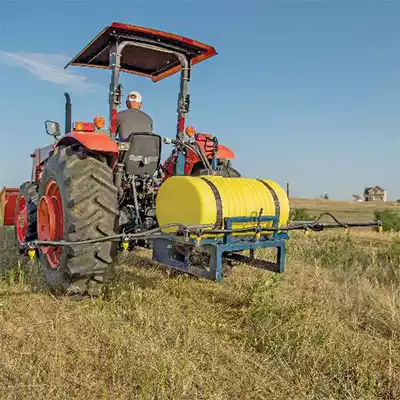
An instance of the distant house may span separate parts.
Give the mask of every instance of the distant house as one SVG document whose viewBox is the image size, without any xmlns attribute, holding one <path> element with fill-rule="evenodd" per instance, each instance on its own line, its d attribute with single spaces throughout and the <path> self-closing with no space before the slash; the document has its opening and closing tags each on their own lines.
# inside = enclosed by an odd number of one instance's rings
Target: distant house
<svg viewBox="0 0 400 400">
<path fill-rule="evenodd" d="M 382 201 L 386 202 L 387 200 L 387 191 L 382 188 L 379 186 L 375 186 L 373 187 L 369 187 L 365 188 L 364 193 L 364 201 Z"/>
</svg>

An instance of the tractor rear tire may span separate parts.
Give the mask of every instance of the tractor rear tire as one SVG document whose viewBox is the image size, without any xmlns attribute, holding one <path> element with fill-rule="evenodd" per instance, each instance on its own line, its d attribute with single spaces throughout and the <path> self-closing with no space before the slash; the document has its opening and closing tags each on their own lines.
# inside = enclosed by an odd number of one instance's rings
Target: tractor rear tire
<svg viewBox="0 0 400 400">
<path fill-rule="evenodd" d="M 117 190 L 114 184 L 112 170 L 105 161 L 90 155 L 83 149 L 77 146 L 70 146 L 56 149 L 47 162 L 43 172 L 39 188 L 38 223 L 38 236 L 40 240 L 48 232 L 46 240 L 82 241 L 88 239 L 94 239 L 117 234 L 119 214 L 117 200 Z M 50 289 L 59 294 L 96 296 L 101 294 L 107 281 L 107 275 L 116 259 L 117 247 L 117 242 L 106 241 L 92 244 L 40 248 L 40 261 L 43 267 L 46 281 Z M 49 222 L 51 215 L 56 215 L 58 219 L 53 219 L 53 228 Z"/>
<path fill-rule="evenodd" d="M 20 246 L 24 243 L 33 241 L 37 239 L 37 216 L 38 194 L 38 190 L 37 185 L 33 182 L 28 181 L 22 184 L 19 189 L 19 193 L 16 201 L 16 205 L 14 221 L 16 238 Z"/>
</svg>

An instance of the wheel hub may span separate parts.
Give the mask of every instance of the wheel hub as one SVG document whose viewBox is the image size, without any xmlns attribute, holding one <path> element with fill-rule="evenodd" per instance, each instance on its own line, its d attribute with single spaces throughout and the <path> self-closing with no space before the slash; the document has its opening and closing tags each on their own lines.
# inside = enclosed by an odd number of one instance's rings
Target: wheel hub
<svg viewBox="0 0 400 400">
<path fill-rule="evenodd" d="M 44 195 L 40 199 L 38 207 L 38 238 L 42 241 L 58 241 L 63 239 L 63 215 L 61 195 L 57 183 L 53 180 L 47 184 Z M 61 245 L 56 247 L 52 246 L 48 247 L 42 247 L 41 251 L 46 257 L 49 263 L 52 268 L 57 268 L 61 259 L 62 251 Z"/>
</svg>

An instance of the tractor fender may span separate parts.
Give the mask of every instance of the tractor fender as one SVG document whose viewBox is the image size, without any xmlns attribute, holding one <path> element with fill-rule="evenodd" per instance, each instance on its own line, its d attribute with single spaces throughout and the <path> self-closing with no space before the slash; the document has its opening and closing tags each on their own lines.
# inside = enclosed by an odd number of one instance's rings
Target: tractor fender
<svg viewBox="0 0 400 400">
<path fill-rule="evenodd" d="M 218 145 L 218 150 L 216 154 L 217 158 L 222 159 L 234 159 L 235 157 L 235 156 L 234 152 L 227 147 L 223 145 Z"/>
<path fill-rule="evenodd" d="M 115 156 L 118 154 L 118 147 L 116 143 L 110 138 L 104 134 L 98 132 L 96 133 L 72 132 L 64 136 L 57 142 L 56 147 L 63 145 L 67 145 L 72 144 L 77 142 L 89 150 L 101 153 L 106 153 Z"/>
</svg>

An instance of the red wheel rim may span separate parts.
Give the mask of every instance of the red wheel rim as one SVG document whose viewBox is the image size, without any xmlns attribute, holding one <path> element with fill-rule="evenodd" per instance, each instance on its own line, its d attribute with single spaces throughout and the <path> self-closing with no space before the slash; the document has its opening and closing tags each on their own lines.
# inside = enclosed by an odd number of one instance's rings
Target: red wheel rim
<svg viewBox="0 0 400 400">
<path fill-rule="evenodd" d="M 48 241 L 58 241 L 63 239 L 63 215 L 62 202 L 59 188 L 56 182 L 53 180 L 47 184 L 44 195 L 40 199 L 38 207 L 38 236 L 39 240 Z M 52 268 L 56 269 L 59 265 L 62 253 L 62 247 L 48 246 L 50 247 L 43 247 L 42 251 L 45 255 L 49 264 Z"/>
<path fill-rule="evenodd" d="M 28 226 L 28 213 L 26 201 L 24 196 L 20 196 L 17 207 L 16 220 L 16 226 L 17 236 L 18 240 L 21 244 L 25 242 Z"/>
</svg>

